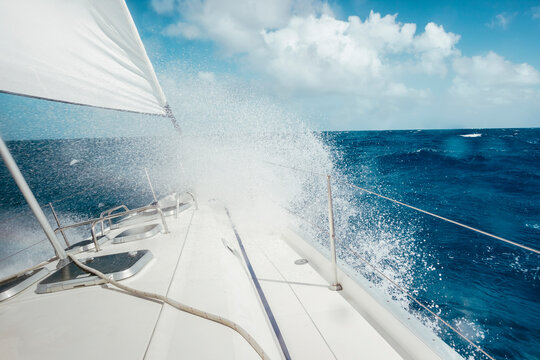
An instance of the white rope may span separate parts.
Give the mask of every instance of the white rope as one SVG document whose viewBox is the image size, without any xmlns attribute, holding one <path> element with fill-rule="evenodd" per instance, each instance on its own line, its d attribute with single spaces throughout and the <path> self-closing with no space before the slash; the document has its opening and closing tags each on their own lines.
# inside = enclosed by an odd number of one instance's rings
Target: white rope
<svg viewBox="0 0 540 360">
<path fill-rule="evenodd" d="M 165 296 L 154 293 L 138 290 L 124 285 L 116 281 L 95 269 L 87 266 L 82 263 L 71 254 L 67 254 L 70 259 L 79 267 L 85 271 L 95 275 L 106 282 L 119 288 L 131 294 L 148 299 L 156 299 L 173 307 L 180 310 L 191 314 L 226 326 L 232 329 L 242 336 L 258 354 L 261 359 L 269 359 L 269 357 L 262 348 L 250 334 L 246 330 L 236 323 L 230 320 L 217 315 L 200 310 L 171 299 Z"/>
</svg>

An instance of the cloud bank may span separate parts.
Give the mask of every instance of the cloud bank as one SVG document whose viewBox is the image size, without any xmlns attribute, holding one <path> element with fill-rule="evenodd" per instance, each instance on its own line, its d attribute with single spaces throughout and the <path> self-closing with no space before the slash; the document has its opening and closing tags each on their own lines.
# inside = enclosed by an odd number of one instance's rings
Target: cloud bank
<svg viewBox="0 0 540 360">
<path fill-rule="evenodd" d="M 394 117 L 396 112 L 373 110 L 381 106 L 399 111 L 405 107 L 410 111 L 429 102 L 452 108 L 453 102 L 479 108 L 489 105 L 504 105 L 536 101 L 540 99 L 540 76 L 538 71 L 526 63 L 515 64 L 493 52 L 469 57 L 463 56 L 458 47 L 460 35 L 447 31 L 443 25 L 430 22 L 422 28 L 413 23 L 403 23 L 398 20 L 398 14 L 383 15 L 372 10 L 365 20 L 357 16 L 350 16 L 345 20 L 337 18 L 327 3 L 311 0 L 250 1 L 240 5 L 234 0 L 152 0 L 152 6 L 157 13 L 169 16 L 173 21 L 163 31 L 163 35 L 191 40 L 211 41 L 219 47 L 222 56 L 233 58 L 252 74 L 257 74 L 274 92 L 292 97 L 310 98 L 319 110 L 325 105 L 320 102 L 330 102 L 323 111 L 342 112 L 337 116 L 362 117 Z M 506 28 L 514 16 L 503 13 L 496 16 L 488 26 Z"/>
</svg>

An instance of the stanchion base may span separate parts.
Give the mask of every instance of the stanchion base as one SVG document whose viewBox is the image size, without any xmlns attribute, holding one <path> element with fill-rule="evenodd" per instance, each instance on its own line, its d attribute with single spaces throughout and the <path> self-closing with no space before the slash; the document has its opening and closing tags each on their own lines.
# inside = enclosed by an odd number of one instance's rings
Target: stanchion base
<svg viewBox="0 0 540 360">
<path fill-rule="evenodd" d="M 339 291 L 343 289 L 341 285 L 338 283 L 334 284 L 332 284 L 328 286 L 329 289 L 333 291 Z"/>
</svg>

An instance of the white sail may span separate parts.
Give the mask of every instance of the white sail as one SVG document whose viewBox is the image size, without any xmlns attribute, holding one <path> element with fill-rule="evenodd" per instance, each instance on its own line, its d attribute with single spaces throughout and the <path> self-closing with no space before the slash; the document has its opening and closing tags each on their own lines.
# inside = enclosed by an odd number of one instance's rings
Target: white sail
<svg viewBox="0 0 540 360">
<path fill-rule="evenodd" d="M 166 115 L 166 100 L 124 0 L 0 0 L 0 91 L 27 96 L 98 107 L 152 114 Z"/>
</svg>

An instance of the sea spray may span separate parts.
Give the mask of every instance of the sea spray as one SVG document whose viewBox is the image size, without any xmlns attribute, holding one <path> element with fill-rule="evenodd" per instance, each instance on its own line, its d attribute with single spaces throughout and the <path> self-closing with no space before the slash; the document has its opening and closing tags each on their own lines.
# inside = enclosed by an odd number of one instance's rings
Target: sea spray
<svg viewBox="0 0 540 360">
<path fill-rule="evenodd" d="M 328 255 L 328 227 L 326 173 L 332 177 L 339 262 L 342 267 L 353 271 L 352 275 L 369 279 L 373 288 L 390 297 L 402 307 L 420 315 L 423 321 L 444 336 L 447 341 L 465 354 L 470 352 L 459 338 L 453 337 L 431 317 L 359 259 L 359 255 L 425 303 L 435 312 L 447 319 L 483 345 L 497 344 L 502 335 L 494 334 L 493 327 L 479 323 L 480 316 L 468 310 L 477 301 L 470 295 L 490 277 L 503 278 L 497 271 L 520 272 L 525 279 L 537 281 L 538 267 L 527 266 L 535 260 L 517 256 L 514 252 L 482 251 L 483 240 L 438 223 L 427 222 L 411 211 L 386 203 L 347 185 L 353 183 L 420 205 L 434 194 L 447 195 L 448 183 L 457 169 L 467 169 L 467 174 L 453 182 L 463 184 L 475 169 L 484 169 L 493 150 L 478 156 L 480 142 L 490 140 L 490 131 L 481 131 L 486 136 L 470 139 L 459 136 L 463 130 L 451 136 L 442 136 L 426 131 L 406 135 L 414 139 L 410 147 L 405 146 L 399 134 L 391 133 L 357 135 L 352 133 L 335 135 L 352 141 L 353 156 L 332 135 L 313 132 L 294 114 L 235 79 L 200 77 L 195 73 L 178 73 L 165 82 L 168 98 L 181 124 L 183 133 L 180 137 L 172 130 L 144 138 L 89 139 L 10 143 L 40 203 L 64 199 L 54 204 L 64 224 L 96 216 L 105 209 L 122 204 L 131 208 L 148 204 L 152 197 L 144 172 L 146 166 L 159 197 L 174 191 L 193 190 L 201 202 L 216 199 L 225 204 L 241 227 L 251 226 L 262 231 L 275 231 L 294 223 L 323 254 Z M 8 251 L 17 251 L 44 237 L 38 227 L 15 220 L 3 241 L 13 241 Z M 447 293 L 448 286 L 472 264 L 461 259 L 474 247 L 475 251 L 469 256 L 478 277 L 470 277 L 471 286 L 462 288 L 458 295 Z M 49 245 L 46 241 L 32 250 L 29 259 L 39 260 L 50 255 Z M 98 124 L 124 116 L 110 111 L 91 111 Z M 20 209 L 22 202 L 6 199 L 18 190 L 3 191 L 3 210 Z M 425 174 L 443 162 L 445 166 L 433 178 L 426 178 Z M 447 198 L 429 205 L 429 209 L 445 209 Z M 89 236 L 86 228 L 81 234 L 68 234 L 73 240 Z M 445 178 L 446 184 L 440 190 L 434 186 L 437 178 Z M 528 232 L 525 240 L 538 232 L 538 228 L 525 226 Z M 493 264 L 489 272 L 481 273 L 486 261 Z M 155 118 L 156 123 L 169 125 L 165 118 Z M 500 142 L 511 141 L 501 137 L 494 146 L 501 150 Z M 527 144 L 537 145 L 537 138 L 528 138 Z M 535 224 L 534 212 L 525 223 Z M 457 197 L 467 197 L 460 187 Z M 81 159 L 77 164 L 69 165 L 72 159 Z M 400 146 L 392 145 L 389 139 L 394 139 Z M 489 305 L 481 305 L 476 308 L 487 309 Z M 523 182 L 520 192 L 528 186 Z"/>
<path fill-rule="evenodd" d="M 343 162 L 340 152 L 332 149 L 332 142 L 307 127 L 297 116 L 286 111 L 270 99 L 254 94 L 252 89 L 231 79 L 208 80 L 186 75 L 181 81 L 166 84 L 172 106 L 181 114 L 183 135 L 178 141 L 179 174 L 192 187 L 202 201 L 215 198 L 226 204 L 242 226 L 275 231 L 292 223 L 309 236 L 306 240 L 313 242 L 327 257 L 329 248 L 326 175 L 331 175 L 334 198 L 336 232 L 338 241 L 340 262 L 346 261 L 360 274 L 370 279 L 405 308 L 409 309 L 410 299 L 374 273 L 372 269 L 366 267 L 348 247 L 352 247 L 372 264 L 402 286 L 408 289 L 414 275 L 411 271 L 414 261 L 430 261 L 418 251 L 416 257 L 411 255 L 415 251 L 414 224 L 399 221 L 399 211 L 390 216 L 374 209 L 377 205 L 346 183 L 360 178 L 350 179 L 347 174 L 347 163 Z"/>
</svg>

